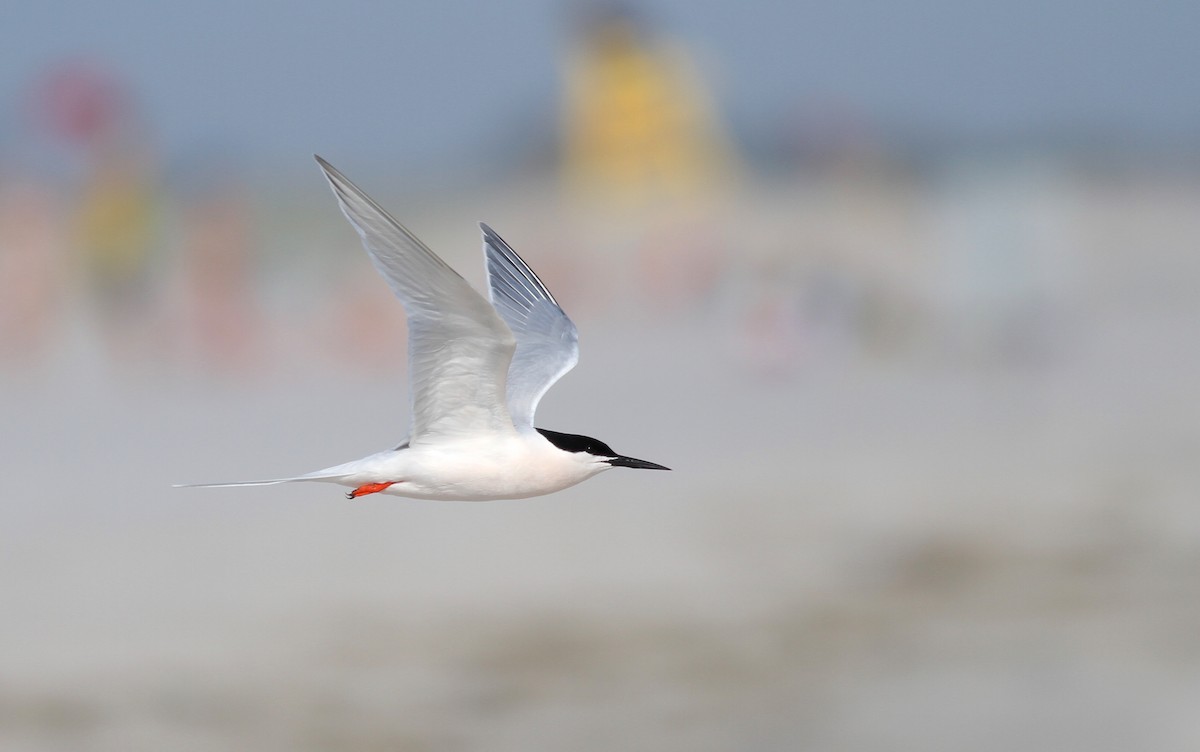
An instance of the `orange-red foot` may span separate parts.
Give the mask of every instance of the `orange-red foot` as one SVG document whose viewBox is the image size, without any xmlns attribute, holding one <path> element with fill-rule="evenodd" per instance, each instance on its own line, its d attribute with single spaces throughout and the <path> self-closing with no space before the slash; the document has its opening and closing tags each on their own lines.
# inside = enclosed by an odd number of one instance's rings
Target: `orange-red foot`
<svg viewBox="0 0 1200 752">
<path fill-rule="evenodd" d="M 391 486 L 395 482 L 387 482 L 383 483 L 371 483 L 365 484 L 346 494 L 348 499 L 354 499 L 366 495 L 380 492 Z"/>
</svg>

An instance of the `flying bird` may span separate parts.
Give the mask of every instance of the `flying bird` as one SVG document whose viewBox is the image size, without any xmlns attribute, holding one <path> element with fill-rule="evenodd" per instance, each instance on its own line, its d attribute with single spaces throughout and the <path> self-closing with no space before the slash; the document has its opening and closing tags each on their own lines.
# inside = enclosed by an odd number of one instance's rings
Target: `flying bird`
<svg viewBox="0 0 1200 752">
<path fill-rule="evenodd" d="M 489 287 L 489 301 L 377 203 L 320 156 L 315 156 L 345 216 L 358 233 L 374 265 L 403 305 L 407 315 L 411 414 L 410 437 L 397 447 L 339 465 L 293 477 L 231 483 L 193 484 L 200 487 L 268 485 L 304 481 L 330 482 L 349 487 L 348 499 L 378 493 L 433 500 L 487 500 L 528 498 L 568 488 L 613 467 L 667 470 L 663 465 L 622 455 L 598 439 L 534 427 L 535 410 L 544 393 L 578 362 L 577 329 L 536 274 L 496 232 L 481 222 Z"/>
</svg>

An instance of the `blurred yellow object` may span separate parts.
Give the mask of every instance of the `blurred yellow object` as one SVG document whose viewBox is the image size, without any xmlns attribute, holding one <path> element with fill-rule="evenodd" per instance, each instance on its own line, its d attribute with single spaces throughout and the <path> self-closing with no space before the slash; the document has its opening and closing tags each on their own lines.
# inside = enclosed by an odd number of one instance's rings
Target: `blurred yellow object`
<svg viewBox="0 0 1200 752">
<path fill-rule="evenodd" d="M 643 39 L 632 21 L 622 18 L 610 18 L 588 26 L 566 72 L 564 105 L 564 173 L 573 188 L 590 195 L 636 203 L 662 197 L 692 197 L 711 187 L 726 170 L 726 150 L 720 138 L 711 102 L 683 48 Z"/>
<path fill-rule="evenodd" d="M 149 254 L 153 235 L 154 203 L 151 186 L 134 163 L 100 166 L 93 176 L 83 197 L 77 224 L 78 243 L 88 275 L 116 284 L 140 275 Z"/>
</svg>

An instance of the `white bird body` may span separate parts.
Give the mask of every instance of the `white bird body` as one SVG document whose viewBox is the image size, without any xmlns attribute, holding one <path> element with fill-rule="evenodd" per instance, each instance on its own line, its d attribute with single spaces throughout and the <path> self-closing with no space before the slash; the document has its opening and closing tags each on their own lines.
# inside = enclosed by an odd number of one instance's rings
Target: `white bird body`
<svg viewBox="0 0 1200 752">
<path fill-rule="evenodd" d="M 304 475 L 271 480 L 197 485 L 208 486 L 266 485 L 303 481 L 331 482 L 354 488 L 350 498 L 376 493 L 435 500 L 485 500 L 527 498 L 562 490 L 615 466 L 667 470 L 661 465 L 617 454 L 604 443 L 589 437 L 534 428 L 534 413 L 543 393 L 578 362 L 577 329 L 528 265 L 488 225 L 482 225 L 491 304 L 420 241 L 338 171 L 317 157 L 348 221 L 356 228 L 372 261 L 404 306 L 408 317 L 412 418 L 409 440 L 393 449 Z"/>
<path fill-rule="evenodd" d="M 397 450 L 388 450 L 314 473 L 311 480 L 326 481 L 357 488 L 374 484 L 389 484 L 381 493 L 413 498 L 464 501 L 526 498 L 550 493 L 570 487 L 612 467 L 608 464 L 558 449 L 539 434 L 511 434 L 476 435 L 432 444 L 416 444 Z"/>
</svg>

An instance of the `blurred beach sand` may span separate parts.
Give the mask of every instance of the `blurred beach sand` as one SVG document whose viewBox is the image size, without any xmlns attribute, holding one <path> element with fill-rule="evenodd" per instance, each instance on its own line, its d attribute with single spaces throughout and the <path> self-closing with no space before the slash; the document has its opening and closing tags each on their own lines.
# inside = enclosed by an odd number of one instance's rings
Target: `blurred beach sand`
<svg viewBox="0 0 1200 752">
<path fill-rule="evenodd" d="M 45 364 L 2 374 L 4 526 L 0 527 L 0 746 L 14 750 L 229 749 L 797 749 L 1190 750 L 1200 743 L 1200 470 L 1195 223 L 1186 212 L 1138 218 L 1136 203 L 1098 200 L 1072 214 L 1084 252 L 1049 346 L 1036 357 L 989 357 L 919 342 L 901 355 L 819 345 L 779 374 L 744 357 L 721 301 L 662 314 L 650 303 L 580 305 L 558 293 L 582 332 L 582 362 L 544 401 L 538 424 L 599 436 L 621 451 L 671 465 L 673 474 L 614 472 L 554 496 L 522 501 L 460 504 L 373 498 L 349 502 L 330 485 L 177 491 L 170 483 L 249 478 L 309 470 L 397 443 L 407 424 L 400 341 L 376 343 L 396 350 L 396 364 L 362 370 L 312 352 L 316 316 L 267 330 L 268 363 L 228 377 L 176 365 L 127 368 L 106 359 L 78 314 Z M 539 270 L 557 264 L 533 228 L 556 207 L 488 200 L 412 224 L 478 285 L 472 211 L 482 211 Z M 823 214 L 802 195 L 780 212 L 764 201 L 723 227 L 731 236 Z M 280 272 L 264 294 L 281 321 L 326 281 Z M 306 242 L 365 270 L 353 237 L 326 205 L 327 222 Z M 924 208 L 943 200 L 923 194 L 910 202 Z M 1158 243 L 1147 228 L 1175 230 Z"/>
</svg>

